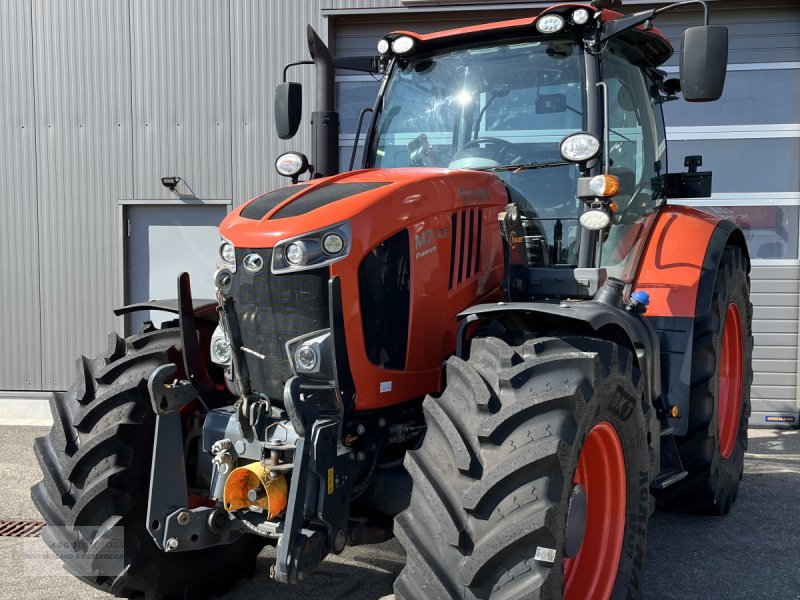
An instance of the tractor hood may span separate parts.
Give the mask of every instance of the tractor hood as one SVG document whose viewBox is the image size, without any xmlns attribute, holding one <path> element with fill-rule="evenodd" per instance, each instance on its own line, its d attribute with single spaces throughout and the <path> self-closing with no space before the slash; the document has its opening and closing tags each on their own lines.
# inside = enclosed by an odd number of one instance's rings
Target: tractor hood
<svg viewBox="0 0 800 600">
<path fill-rule="evenodd" d="M 508 203 L 506 188 L 498 177 L 490 173 L 462 170 L 408 168 L 404 169 L 370 169 L 351 172 L 284 187 L 255 198 L 229 214 L 219 226 L 220 234 L 236 247 L 257 248 L 273 248 L 279 241 L 347 221 L 359 221 L 359 225 L 373 230 L 373 235 L 386 226 L 392 230 L 398 222 L 410 224 L 445 210 L 457 210 L 480 204 L 504 206 Z"/>
</svg>

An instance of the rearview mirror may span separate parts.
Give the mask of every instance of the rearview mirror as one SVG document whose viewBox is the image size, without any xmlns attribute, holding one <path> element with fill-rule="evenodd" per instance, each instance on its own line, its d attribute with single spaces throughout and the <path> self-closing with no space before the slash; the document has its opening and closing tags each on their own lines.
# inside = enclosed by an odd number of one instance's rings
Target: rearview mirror
<svg viewBox="0 0 800 600">
<path fill-rule="evenodd" d="M 566 99 L 566 95 L 562 93 L 555 93 L 553 94 L 540 94 L 536 96 L 535 105 L 535 110 L 536 114 L 564 113 L 567 107 Z"/>
<path fill-rule="evenodd" d="M 728 29 L 724 26 L 699 26 L 689 28 L 684 31 L 682 38 L 682 50 L 680 62 L 680 77 L 682 93 L 685 99 L 692 102 L 702 102 L 719 100 L 723 91 L 727 66 L 728 44 Z"/>
<path fill-rule="evenodd" d="M 300 83 L 294 82 L 285 82 L 278 85 L 276 89 L 274 103 L 275 122 L 278 137 L 284 140 L 292 138 L 297 132 L 301 120 L 302 108 L 302 87 Z"/>
</svg>

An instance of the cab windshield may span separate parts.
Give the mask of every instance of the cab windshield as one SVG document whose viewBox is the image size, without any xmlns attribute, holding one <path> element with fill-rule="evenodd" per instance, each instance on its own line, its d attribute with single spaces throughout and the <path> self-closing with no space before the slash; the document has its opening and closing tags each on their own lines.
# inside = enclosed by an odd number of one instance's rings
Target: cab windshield
<svg viewBox="0 0 800 600">
<path fill-rule="evenodd" d="M 585 129 L 582 56 L 580 48 L 568 40 L 548 40 L 475 47 L 440 54 L 396 60 L 378 110 L 374 134 L 367 158 L 367 167 L 433 167 L 488 170 L 497 173 L 508 185 L 511 198 L 535 226 L 531 237 L 537 237 L 548 264 L 577 264 L 578 218 L 583 204 L 575 196 L 578 171 L 575 166 L 564 162 L 558 151 L 559 142 L 567 135 Z"/>
</svg>

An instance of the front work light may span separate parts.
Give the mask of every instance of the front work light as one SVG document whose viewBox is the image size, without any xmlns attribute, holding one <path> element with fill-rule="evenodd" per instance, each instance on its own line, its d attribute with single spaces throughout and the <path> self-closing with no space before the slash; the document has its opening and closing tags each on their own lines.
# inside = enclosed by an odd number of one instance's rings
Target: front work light
<svg viewBox="0 0 800 600">
<path fill-rule="evenodd" d="M 377 49 L 380 54 L 384 55 L 389 52 L 390 48 L 390 42 L 384 38 L 379 41 L 377 45 Z"/>
<path fill-rule="evenodd" d="M 276 170 L 280 175 L 294 179 L 304 173 L 308 168 L 308 160 L 306 156 L 301 153 L 295 152 L 288 152 L 279 156 L 275 163 Z"/>
<path fill-rule="evenodd" d="M 593 134 L 581 132 L 567 136 L 561 142 L 559 148 L 561 156 L 567 161 L 578 163 L 585 162 L 597 156 L 600 151 L 600 142 Z"/>
<path fill-rule="evenodd" d="M 403 55 L 408 54 L 413 50 L 416 43 L 412 37 L 408 36 L 400 36 L 394 40 L 391 44 L 391 48 L 394 53 L 399 55 Z"/>
<path fill-rule="evenodd" d="M 573 24 L 578 25 L 582 25 L 588 22 L 590 17 L 589 11 L 583 8 L 579 8 L 572 12 L 571 16 L 571 20 Z"/>
<path fill-rule="evenodd" d="M 605 210 L 601 208 L 593 208 L 582 213 L 579 218 L 579 222 L 581 226 L 588 230 L 602 230 L 610 224 L 610 214 Z"/>
<path fill-rule="evenodd" d="M 549 14 L 537 19 L 536 24 L 536 28 L 540 33 L 549 34 L 559 32 L 564 26 L 565 22 L 563 17 L 557 14 Z"/>
</svg>

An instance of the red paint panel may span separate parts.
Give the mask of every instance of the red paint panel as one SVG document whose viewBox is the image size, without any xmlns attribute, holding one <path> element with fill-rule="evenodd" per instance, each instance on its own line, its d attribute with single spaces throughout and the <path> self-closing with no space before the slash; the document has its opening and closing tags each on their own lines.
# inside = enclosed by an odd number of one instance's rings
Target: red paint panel
<svg viewBox="0 0 800 600">
<path fill-rule="evenodd" d="M 632 288 L 645 291 L 650 295 L 650 304 L 647 311 L 647 316 L 694 317 L 699 283 L 703 265 L 710 239 L 720 219 L 701 211 L 688 207 L 664 205 L 660 210 L 651 232 Z"/>
<path fill-rule="evenodd" d="M 407 35 L 422 42 L 437 40 L 449 37 L 456 37 L 481 32 L 487 32 L 495 30 L 513 30 L 517 28 L 531 28 L 539 17 L 552 12 L 563 13 L 565 9 L 578 8 L 584 8 L 596 12 L 594 8 L 586 4 L 572 3 L 563 3 L 548 8 L 536 16 L 488 23 L 423 34 L 402 30 L 393 32 L 389 35 Z M 626 15 L 610 10 L 602 10 L 600 19 L 604 22 L 616 19 Z M 668 43 L 668 39 L 657 27 L 646 30 L 642 24 L 635 28 L 657 37 Z"/>
<path fill-rule="evenodd" d="M 357 171 L 317 180 L 280 204 L 258 221 L 240 217 L 241 207 L 230 213 L 220 226 L 220 233 L 238 248 L 273 248 L 278 241 L 348 220 L 353 231 L 349 256 L 330 265 L 330 275 L 340 277 L 347 346 L 351 369 L 357 391 L 356 410 L 364 410 L 385 407 L 440 390 L 442 360 L 454 351 L 457 328 L 456 314 L 473 304 L 501 300 L 500 285 L 503 273 L 503 251 L 497 216 L 509 202 L 505 186 L 494 174 L 463 170 L 410 168 Z M 409 335 L 406 368 L 402 371 L 379 367 L 368 360 L 362 325 L 358 279 L 359 266 L 366 255 L 378 244 L 402 230 L 408 230 L 411 286 Z M 385 186 L 348 197 L 297 216 L 271 220 L 270 215 L 321 186 L 360 182 L 388 182 Z M 449 276 L 451 259 L 462 276 L 459 283 L 457 275 L 451 290 Z M 478 236 L 481 242 L 479 267 L 475 265 Z M 457 239 L 455 256 L 450 257 L 453 235 Z M 479 237 L 477 222 L 479 210 L 481 216 Z M 454 213 L 457 217 L 455 229 L 451 226 Z M 465 238 L 463 254 L 461 250 L 461 236 Z"/>
<path fill-rule="evenodd" d="M 456 36 L 483 31 L 489 31 L 497 29 L 512 29 L 518 27 L 531 27 L 537 18 L 531 17 L 497 22 L 464 27 L 425 34 L 418 34 L 414 32 L 404 31 L 398 31 L 392 32 L 392 35 L 407 35 L 421 41 L 426 41 L 438 39 L 446 37 Z"/>
</svg>

